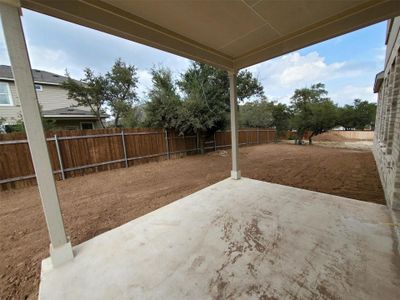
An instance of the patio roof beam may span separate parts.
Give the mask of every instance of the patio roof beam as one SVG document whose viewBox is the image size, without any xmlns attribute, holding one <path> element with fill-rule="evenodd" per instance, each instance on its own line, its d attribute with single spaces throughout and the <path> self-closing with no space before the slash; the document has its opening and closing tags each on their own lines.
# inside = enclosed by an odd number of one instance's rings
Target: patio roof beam
<svg viewBox="0 0 400 300">
<path fill-rule="evenodd" d="M 46 221 L 50 237 L 50 253 L 53 267 L 60 265 L 72 259 L 73 257 L 72 247 L 66 236 L 58 197 L 42 123 L 38 102 L 33 80 L 30 63 L 20 17 L 20 10 L 18 1 L 9 0 L 0 2 L 0 15 L 7 47 L 17 90 L 17 93 L 21 103 L 21 108 L 28 142 L 36 175 L 39 190 Z"/>
<path fill-rule="evenodd" d="M 22 7 L 117 36 L 215 66 L 225 70 L 238 70 L 302 48 L 361 28 L 400 15 L 399 0 L 315 1 L 310 0 L 288 1 L 247 0 L 237 1 L 159 1 L 155 3 L 150 1 L 94 0 L 74 0 L 62 1 L 40 0 L 21 0 Z"/>
<path fill-rule="evenodd" d="M 120 37 L 191 59 L 203 62 L 225 70 L 233 69 L 233 60 L 230 56 L 202 44 L 189 38 L 176 33 L 135 15 L 101 1 L 91 0 L 78 1 L 80 0 L 59 1 L 36 0 L 22 0 L 22 6 L 26 8 L 50 15 L 65 20 L 114 35 Z"/>
<path fill-rule="evenodd" d="M 294 32 L 278 38 L 257 48 L 251 49 L 246 53 L 238 57 L 234 58 L 233 64 L 235 68 L 239 69 L 247 67 L 291 52 L 336 37 L 397 16 L 400 14 L 400 1 L 396 0 L 370 0 L 355 7 L 323 20 L 300 29 Z"/>
</svg>

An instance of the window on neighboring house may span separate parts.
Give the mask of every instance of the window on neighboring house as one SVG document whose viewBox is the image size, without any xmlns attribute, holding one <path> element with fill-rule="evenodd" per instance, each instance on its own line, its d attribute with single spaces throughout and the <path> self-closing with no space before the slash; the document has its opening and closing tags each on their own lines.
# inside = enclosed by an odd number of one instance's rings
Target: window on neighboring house
<svg viewBox="0 0 400 300">
<path fill-rule="evenodd" d="M 81 122 L 80 125 L 81 125 L 81 129 L 83 130 L 90 129 L 94 129 L 93 122 Z"/>
<path fill-rule="evenodd" d="M 9 106 L 13 105 L 9 84 L 5 82 L 0 82 L 0 105 L 7 106 Z"/>
<path fill-rule="evenodd" d="M 43 91 L 43 86 L 39 84 L 35 84 L 35 87 L 36 91 Z"/>
</svg>

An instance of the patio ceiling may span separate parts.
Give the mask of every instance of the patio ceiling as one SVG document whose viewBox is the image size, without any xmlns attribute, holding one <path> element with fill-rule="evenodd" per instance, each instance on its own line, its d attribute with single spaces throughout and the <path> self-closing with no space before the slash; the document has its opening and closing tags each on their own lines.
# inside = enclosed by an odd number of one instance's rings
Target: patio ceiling
<svg viewBox="0 0 400 300">
<path fill-rule="evenodd" d="M 400 2 L 396 0 L 296 0 L 268 0 L 214 1 L 210 0 L 198 1 L 171 0 L 167 1 L 81 0 L 58 1 L 50 0 L 21 0 L 22 7 L 105 32 L 192 59 L 204 62 L 228 70 L 234 70 L 246 67 L 333 37 L 400 15 Z"/>
</svg>

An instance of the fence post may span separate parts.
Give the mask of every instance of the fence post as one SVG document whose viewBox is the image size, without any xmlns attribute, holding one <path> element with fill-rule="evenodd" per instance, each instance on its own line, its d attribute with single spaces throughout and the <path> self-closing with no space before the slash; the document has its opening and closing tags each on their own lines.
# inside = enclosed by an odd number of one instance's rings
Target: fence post
<svg viewBox="0 0 400 300">
<path fill-rule="evenodd" d="M 197 152 L 199 155 L 200 151 L 200 141 L 198 132 L 196 132 L 196 144 Z"/>
<path fill-rule="evenodd" d="M 167 154 L 167 158 L 170 159 L 169 143 L 168 136 L 168 131 L 165 129 L 164 128 L 165 138 L 166 150 Z"/>
<path fill-rule="evenodd" d="M 121 137 L 124 154 L 125 166 L 127 169 L 128 167 L 128 163 L 126 149 L 124 134 L 124 132 L 122 129 L 121 133 Z"/>
<path fill-rule="evenodd" d="M 257 132 L 257 144 L 260 144 L 259 139 L 259 128 L 258 127 L 256 128 Z"/>
<path fill-rule="evenodd" d="M 55 144 L 58 158 L 59 162 L 60 169 L 61 173 L 62 180 L 65 180 L 65 175 L 64 170 L 63 163 L 60 150 L 58 141 L 57 136 L 55 133 L 54 138 Z"/>
<path fill-rule="evenodd" d="M 216 132 L 214 132 L 214 151 L 218 150 L 217 149 L 216 140 Z"/>
</svg>

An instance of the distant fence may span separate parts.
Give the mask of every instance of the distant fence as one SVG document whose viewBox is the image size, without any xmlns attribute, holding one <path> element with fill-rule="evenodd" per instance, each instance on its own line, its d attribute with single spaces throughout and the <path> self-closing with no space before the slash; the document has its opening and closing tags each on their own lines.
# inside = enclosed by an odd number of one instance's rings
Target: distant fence
<svg viewBox="0 0 400 300">
<path fill-rule="evenodd" d="M 313 140 L 316 141 L 340 141 L 363 140 L 365 141 L 370 140 L 372 141 L 374 137 L 374 131 L 367 131 L 355 130 L 349 131 L 333 130 L 329 130 L 329 131 L 322 133 L 318 135 L 314 135 Z M 296 131 L 288 131 L 283 135 L 289 139 L 296 139 Z M 307 141 L 312 132 L 304 132 L 303 140 Z"/>
<path fill-rule="evenodd" d="M 150 161 L 167 159 L 179 157 L 189 154 L 197 154 L 201 147 L 206 151 L 213 151 L 230 147 L 231 143 L 230 131 L 218 131 L 212 136 L 203 137 L 203 147 L 200 146 L 200 142 L 196 136 L 179 135 L 172 131 L 166 131 L 162 129 L 115 129 L 82 130 L 50 132 L 46 133 L 47 142 L 53 171 L 57 180 L 61 180 L 70 177 L 79 176 L 89 173 L 130 166 Z M 25 134 L 18 133 L 0 135 L 0 186 L 2 190 L 22 187 L 36 184 L 33 166 Z M 275 129 L 257 129 L 239 129 L 239 145 L 245 145 L 269 143 L 275 140 Z"/>
<path fill-rule="evenodd" d="M 341 136 L 348 139 L 361 140 L 373 140 L 374 136 L 374 131 L 360 131 L 356 130 L 358 131 L 330 131 L 327 133 L 333 133 Z"/>
</svg>

